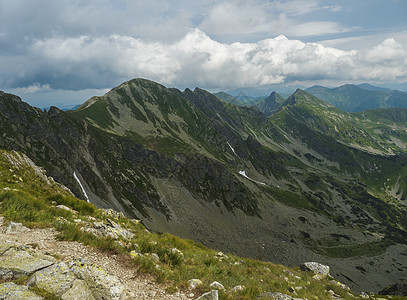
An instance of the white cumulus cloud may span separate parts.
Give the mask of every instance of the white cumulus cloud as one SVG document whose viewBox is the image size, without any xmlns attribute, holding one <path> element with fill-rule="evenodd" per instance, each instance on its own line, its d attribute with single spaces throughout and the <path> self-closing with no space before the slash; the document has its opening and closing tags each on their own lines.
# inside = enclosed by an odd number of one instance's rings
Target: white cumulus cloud
<svg viewBox="0 0 407 300">
<path fill-rule="evenodd" d="M 61 77 L 72 76 L 77 81 L 97 88 L 109 79 L 104 77 L 109 74 L 108 78 L 115 78 L 117 82 L 135 77 L 145 77 L 172 86 L 200 86 L 206 88 L 227 88 L 285 83 L 304 80 L 310 81 L 327 80 L 347 81 L 354 80 L 374 80 L 383 81 L 386 77 L 393 80 L 407 80 L 407 51 L 405 46 L 392 39 L 387 40 L 365 53 L 355 50 L 346 51 L 316 43 L 309 43 L 288 39 L 284 36 L 262 40 L 256 43 L 221 43 L 212 39 L 199 29 L 193 29 L 181 39 L 172 43 L 149 42 L 127 36 L 114 35 L 94 38 L 87 36 L 65 39 L 54 38 L 38 41 L 31 46 L 31 54 L 46 65 L 47 70 L 43 74 L 57 74 Z M 53 79 L 51 75 L 46 78 L 52 83 Z M 39 67 L 34 63 L 33 68 Z"/>
</svg>

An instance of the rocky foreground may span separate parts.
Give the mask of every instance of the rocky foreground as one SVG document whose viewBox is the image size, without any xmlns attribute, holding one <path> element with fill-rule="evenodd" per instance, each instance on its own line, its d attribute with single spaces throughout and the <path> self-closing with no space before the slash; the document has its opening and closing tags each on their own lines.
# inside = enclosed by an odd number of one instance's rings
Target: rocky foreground
<svg viewBox="0 0 407 300">
<path fill-rule="evenodd" d="M 0 289 L 0 299 L 8 300 L 13 299 L 61 299 L 65 300 L 82 299 L 126 300 L 135 299 L 185 299 L 216 300 L 219 296 L 219 291 L 224 291 L 225 287 L 220 283 L 216 281 L 211 284 L 212 291 L 195 296 L 194 291 L 203 284 L 199 279 L 192 279 L 188 281 L 188 289 L 183 292 L 178 292 L 171 295 L 167 293 L 165 287 L 156 283 L 147 276 L 139 274 L 134 266 L 120 256 L 109 254 L 76 242 L 59 241 L 55 239 L 57 232 L 53 229 L 29 229 L 19 223 L 9 222 L 7 226 L 3 226 L 3 217 L 0 217 L 0 276 L 1 280 Z M 314 273 L 312 278 L 317 281 L 329 276 L 329 267 L 315 262 L 310 262 L 300 265 L 301 270 Z M 116 231 L 112 220 L 109 224 L 98 224 L 92 229 L 84 227 L 88 231 L 92 231 L 96 234 L 127 235 L 132 234 L 116 224 Z M 303 299 L 277 292 L 268 292 L 260 295 L 258 299 Z M 363 298 L 382 299 L 363 293 L 358 296 L 353 295 L 347 286 L 332 279 L 332 283 L 348 291 L 348 296 L 355 299 Z M 286 269 L 287 281 L 293 283 L 298 277 Z M 289 292 L 293 294 L 306 287 L 300 286 L 289 287 Z M 329 290 L 330 299 L 344 299 L 331 290 Z M 235 293 L 244 290 L 244 285 L 234 287 Z M 218 259 L 228 259 L 227 255 L 218 252 Z"/>
<path fill-rule="evenodd" d="M 57 241 L 55 237 L 57 232 L 53 229 L 29 229 L 17 223 L 10 222 L 8 226 L 0 226 L 0 276 L 2 284 L 0 284 L 0 299 L 40 299 L 53 297 L 59 299 L 106 299 L 189 299 L 186 295 L 179 293 L 171 295 L 165 292 L 165 287 L 157 284 L 149 277 L 137 273 L 135 268 L 118 256 L 99 251 L 76 242 Z"/>
</svg>

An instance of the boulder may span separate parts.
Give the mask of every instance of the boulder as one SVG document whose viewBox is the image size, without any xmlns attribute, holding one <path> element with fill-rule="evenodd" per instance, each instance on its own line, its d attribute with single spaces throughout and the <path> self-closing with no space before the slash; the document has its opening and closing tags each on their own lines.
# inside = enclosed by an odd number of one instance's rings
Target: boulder
<svg viewBox="0 0 407 300">
<path fill-rule="evenodd" d="M 1 252 L 0 257 L 0 278 L 3 280 L 17 278 L 26 275 L 30 275 L 36 271 L 47 267 L 55 263 L 56 261 L 53 257 L 41 254 L 28 247 L 24 246 L 20 246 L 7 244 L 2 244 L 4 245 L 0 245 Z"/>
<path fill-rule="evenodd" d="M 39 300 L 44 299 L 33 292 L 29 290 L 27 286 L 21 286 L 16 284 L 12 282 L 7 282 L 5 283 L 0 284 L 0 299 L 15 300 L 22 300 L 20 299 L 29 300 Z"/>
<path fill-rule="evenodd" d="M 304 271 L 312 272 L 320 275 L 325 276 L 329 275 L 330 269 L 330 267 L 326 265 L 321 264 L 316 262 L 306 262 L 302 264 L 301 263 L 300 268 L 303 272 Z"/>
<path fill-rule="evenodd" d="M 125 287 L 119 278 L 115 275 L 111 274 L 97 266 L 80 259 L 75 259 L 66 263 L 69 267 L 75 274 L 78 278 L 85 281 L 91 290 L 93 295 L 97 299 L 105 299 L 120 300 L 125 299 L 126 292 L 125 291 Z"/>
<path fill-rule="evenodd" d="M 70 212 L 74 214 L 77 214 L 77 212 L 70 208 L 64 205 L 57 205 L 56 208 L 59 209 L 65 210 Z"/>
<path fill-rule="evenodd" d="M 88 299 L 123 300 L 126 295 L 125 288 L 119 278 L 92 264 L 80 259 L 75 259 L 65 263 L 61 262 L 39 271 L 32 275 L 28 282 L 29 286 L 34 286 L 49 293 L 65 300 L 74 299 Z"/>
<path fill-rule="evenodd" d="M 196 299 L 197 300 L 218 300 L 218 290 L 212 290 L 212 291 L 205 293 Z"/>
<path fill-rule="evenodd" d="M 21 224 L 22 223 L 10 222 L 9 223 L 3 230 L 3 233 L 8 234 L 17 234 L 27 232 L 31 230 L 29 229 Z"/>
<path fill-rule="evenodd" d="M 282 300 L 291 300 L 293 299 L 291 296 L 277 292 L 267 292 L 260 294 L 258 298 L 261 299 L 265 299 Z"/>
<path fill-rule="evenodd" d="M 190 279 L 190 281 L 189 279 L 187 283 L 189 288 L 189 289 L 193 289 L 197 288 L 197 287 L 202 285 L 202 281 L 198 279 Z"/>
<path fill-rule="evenodd" d="M 235 293 L 241 292 L 243 291 L 245 287 L 242 285 L 238 285 L 234 287 L 230 290 L 230 292 Z"/>
<path fill-rule="evenodd" d="M 64 300 L 74 300 L 78 299 L 85 300 L 97 300 L 93 296 L 89 287 L 84 280 L 75 280 L 72 286 L 66 293 L 62 295 L 61 299 Z"/>
<path fill-rule="evenodd" d="M 72 287 L 74 282 L 76 279 L 75 275 L 64 262 L 60 262 L 62 263 L 55 264 L 49 267 L 39 271 L 33 274 L 28 281 L 28 285 L 37 287 L 37 288 L 45 291 L 50 294 L 60 297 L 68 291 Z"/>
<path fill-rule="evenodd" d="M 216 281 L 215 281 L 211 283 L 210 286 L 212 289 L 221 290 L 225 290 L 224 286 L 220 283 Z"/>
<path fill-rule="evenodd" d="M 170 248 L 170 253 L 177 255 L 181 257 L 184 257 L 184 255 L 180 250 L 176 248 L 172 248 L 171 250 Z"/>
</svg>

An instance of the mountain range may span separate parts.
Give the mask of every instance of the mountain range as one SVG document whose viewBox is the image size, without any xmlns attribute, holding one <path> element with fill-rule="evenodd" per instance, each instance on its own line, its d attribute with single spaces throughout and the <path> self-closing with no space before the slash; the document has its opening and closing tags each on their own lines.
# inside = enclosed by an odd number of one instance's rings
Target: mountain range
<svg viewBox="0 0 407 300">
<path fill-rule="evenodd" d="M 384 108 L 407 108 L 407 92 L 379 87 L 365 83 L 357 85 L 348 84 L 333 88 L 329 88 L 317 85 L 303 90 L 347 112 L 358 112 L 371 109 Z M 256 95 L 265 91 L 254 91 L 247 89 L 243 90 L 230 91 L 231 94 L 223 92 L 215 93 L 217 97 L 224 101 L 242 106 L 254 106 L 267 115 L 270 113 L 268 106 L 270 101 L 265 99 L 277 96 L 281 98 L 288 98 L 287 94 L 278 94 L 274 91 L 268 96 L 249 96 Z"/>
<path fill-rule="evenodd" d="M 315 260 L 332 266 L 332 274 L 355 290 L 379 290 L 404 278 L 407 270 L 407 213 L 406 201 L 407 171 L 406 155 L 407 137 L 407 109 L 394 108 L 359 111 L 358 107 L 368 106 L 364 100 L 355 108 L 343 110 L 303 90 L 298 90 L 286 99 L 274 93 L 253 107 L 240 106 L 223 93 L 224 100 L 202 89 L 180 91 L 143 79 L 134 79 L 114 88 L 104 96 L 91 98 L 74 111 L 63 111 L 53 106 L 46 112 L 28 105 L 17 96 L 0 92 L 0 149 L 22 151 L 51 176 L 71 189 L 74 194 L 103 208 L 114 208 L 132 218 L 139 218 L 149 230 L 171 233 L 196 240 L 214 248 L 242 255 L 289 265 Z M 345 88 L 364 95 L 368 92 L 386 94 L 387 100 L 376 104 L 391 106 L 398 104 L 390 90 L 374 90 L 353 86 Z"/>
</svg>

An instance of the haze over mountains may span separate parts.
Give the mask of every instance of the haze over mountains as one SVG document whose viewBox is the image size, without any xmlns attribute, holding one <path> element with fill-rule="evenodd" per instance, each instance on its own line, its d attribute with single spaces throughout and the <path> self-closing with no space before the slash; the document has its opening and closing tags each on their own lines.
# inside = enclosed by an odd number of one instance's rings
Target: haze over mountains
<svg viewBox="0 0 407 300">
<path fill-rule="evenodd" d="M 134 79 L 114 88 L 104 96 L 91 98 L 74 111 L 65 112 L 55 107 L 46 112 L 30 106 L 14 95 L 0 92 L 0 148 L 22 151 L 58 181 L 69 187 L 76 195 L 84 199 L 84 194 L 73 173 L 77 175 L 91 201 L 101 207 L 110 207 L 140 219 L 150 230 L 165 231 L 196 240 L 215 248 L 240 254 L 290 265 L 312 260 L 331 265 L 333 275 L 357 291 L 370 290 L 376 291 L 405 277 L 407 264 L 404 258 L 407 253 L 407 189 L 407 109 L 380 108 L 404 103 L 403 93 L 372 88 L 368 86 L 346 86 L 335 89 L 312 87 L 309 92 L 298 90 L 286 99 L 275 93 L 256 103 L 257 107 L 240 106 L 243 100 L 223 94 L 214 95 L 201 89 L 179 91 L 145 79 Z M 326 95 L 324 101 L 308 93 L 317 91 Z M 346 107 L 347 113 L 328 102 Z M 375 94 L 373 105 L 367 98 Z M 351 102 L 352 97 L 359 99 L 361 103 Z M 359 111 L 364 107 L 375 110 Z"/>
</svg>

